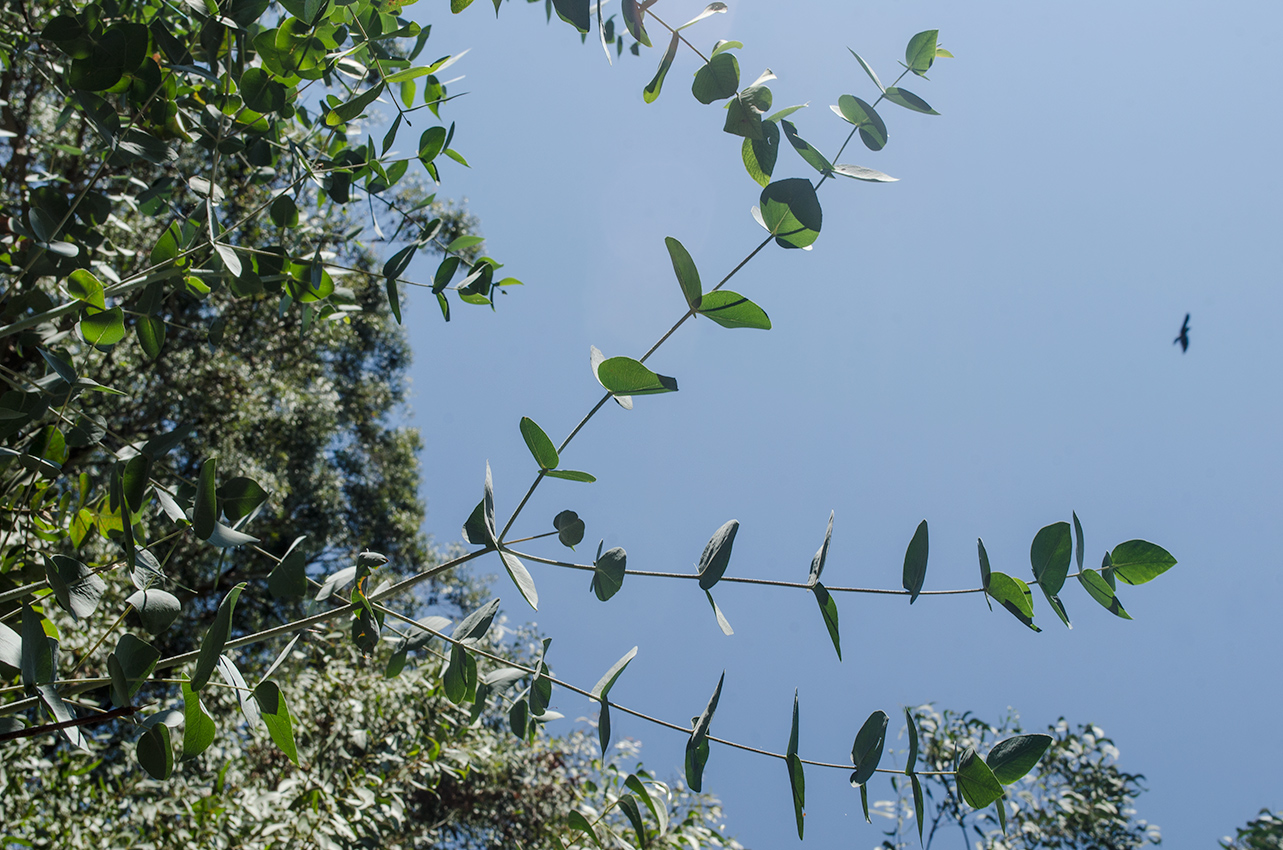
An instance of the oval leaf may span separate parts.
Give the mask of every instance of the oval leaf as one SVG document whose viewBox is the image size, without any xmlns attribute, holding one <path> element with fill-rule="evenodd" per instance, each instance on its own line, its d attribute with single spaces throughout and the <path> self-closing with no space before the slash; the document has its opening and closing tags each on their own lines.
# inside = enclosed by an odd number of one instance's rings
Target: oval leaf
<svg viewBox="0 0 1283 850">
<path fill-rule="evenodd" d="M 1176 559 L 1163 548 L 1143 540 L 1131 540 L 1118 545 L 1110 554 L 1110 565 L 1118 578 L 1129 584 L 1136 585 L 1146 583 L 1165 572 L 1177 563 Z"/>
<path fill-rule="evenodd" d="M 727 522 L 717 530 L 706 545 L 698 564 L 699 586 L 706 591 L 712 588 L 722 577 L 729 563 L 735 538 L 740 523 L 734 519 Z"/>
<path fill-rule="evenodd" d="M 523 417 L 520 422 L 520 430 L 526 444 L 537 463 L 544 470 L 555 469 L 559 463 L 559 457 L 555 447 L 550 439 L 537 423 L 528 417 Z"/>
<path fill-rule="evenodd" d="M 1004 794 L 1003 787 L 987 764 L 981 760 L 973 748 L 967 748 L 960 761 L 956 776 L 959 790 L 965 801 L 974 808 L 982 808 L 1002 798 Z"/>
<path fill-rule="evenodd" d="M 770 183 L 760 194 L 760 211 L 765 226 L 776 238 L 777 244 L 786 248 L 802 248 L 812 245 L 818 237 L 822 224 L 822 211 L 813 186 L 808 180 L 800 178 L 791 178 Z"/>
<path fill-rule="evenodd" d="M 612 394 L 629 396 L 673 392 L 678 390 L 676 379 L 660 375 L 653 372 L 638 361 L 627 357 L 612 357 L 601 362 L 597 370 L 598 381 Z"/>
<path fill-rule="evenodd" d="M 995 745 L 985 761 L 997 780 L 1004 785 L 1010 785 L 1021 779 L 1036 765 L 1052 742 L 1052 738 L 1045 734 L 1023 734 L 1004 740 Z"/>
<path fill-rule="evenodd" d="M 1030 558 L 1034 576 L 1041 588 L 1049 595 L 1056 595 L 1064 585 L 1072 554 L 1072 547 L 1069 523 L 1059 522 L 1043 527 L 1036 535 L 1031 545 Z"/>
<path fill-rule="evenodd" d="M 698 271 L 689 253 L 679 241 L 671 237 L 666 237 L 665 241 L 675 273 L 684 296 L 691 310 L 697 310 L 701 304 L 702 288 Z"/>
<path fill-rule="evenodd" d="M 864 785 L 874 774 L 882 756 L 889 719 L 885 712 L 877 710 L 869 716 L 857 734 L 852 748 L 852 760 L 856 767 L 850 778 L 851 785 Z"/>
<path fill-rule="evenodd" d="M 704 295 L 696 312 L 724 327 L 735 328 L 770 329 L 772 325 L 767 314 L 756 304 L 738 293 L 727 290 L 718 290 Z"/>
</svg>

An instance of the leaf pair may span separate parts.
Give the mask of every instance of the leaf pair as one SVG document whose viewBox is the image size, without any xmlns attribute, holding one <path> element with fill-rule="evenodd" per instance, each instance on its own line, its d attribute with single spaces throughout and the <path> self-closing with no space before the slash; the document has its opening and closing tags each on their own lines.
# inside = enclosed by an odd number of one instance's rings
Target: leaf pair
<svg viewBox="0 0 1283 850">
<path fill-rule="evenodd" d="M 697 268 L 689 253 L 677 239 L 667 236 L 665 240 L 675 274 L 691 312 L 707 317 L 723 327 L 767 329 L 771 328 L 769 317 L 758 305 L 740 294 L 727 290 L 718 290 L 704 294 Z"/>
</svg>

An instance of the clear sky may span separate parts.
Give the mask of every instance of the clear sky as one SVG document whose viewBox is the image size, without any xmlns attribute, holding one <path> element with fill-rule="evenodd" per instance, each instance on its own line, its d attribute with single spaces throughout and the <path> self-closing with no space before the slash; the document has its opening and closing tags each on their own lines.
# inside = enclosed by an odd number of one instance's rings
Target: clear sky
<svg viewBox="0 0 1283 850">
<path fill-rule="evenodd" d="M 856 143 L 841 159 L 902 178 L 885 186 L 838 179 L 823 186 L 824 228 L 812 252 L 766 249 L 732 284 L 771 314 L 771 332 L 688 323 L 649 363 L 680 382 L 680 393 L 640 398 L 631 412 L 609 404 L 564 454 L 563 466 L 597 474 L 598 484 L 544 483 L 511 535 L 543 533 L 558 510 L 576 509 L 589 529 L 574 559 L 589 562 L 597 540 L 626 548 L 632 568 L 691 572 L 710 534 L 731 517 L 742 523 L 728 574 L 804 581 L 831 510 L 836 514 L 827 583 L 898 588 L 905 547 L 920 519 L 931 523 L 927 590 L 976 586 L 975 538 L 983 537 L 995 569 L 1029 578 L 1029 544 L 1038 528 L 1079 513 L 1091 567 L 1118 542 L 1142 537 L 1168 548 L 1180 563 L 1156 582 L 1119 592 L 1134 621 L 1112 618 L 1071 581 L 1062 595 L 1075 627 L 1067 631 L 1037 598 L 1038 635 L 975 596 L 922 598 L 839 596 L 845 661 L 837 662 L 814 602 L 804 591 L 721 585 L 714 595 L 737 633 L 725 638 L 695 583 L 632 577 L 609 604 L 593 598 L 586 574 L 530 564 L 542 601 L 535 615 L 504 577 L 495 583 L 511 618 L 532 618 L 554 641 L 549 659 L 558 675 L 588 687 L 632 645 L 641 651 L 612 693 L 620 702 L 680 723 L 700 712 L 723 668 L 727 679 L 713 733 L 774 750 L 786 747 L 793 690 L 800 689 L 802 755 L 841 762 L 869 712 L 928 702 L 993 718 L 1013 706 L 1032 730 L 1063 717 L 1101 725 L 1119 744 L 1123 769 L 1147 775 L 1140 810 L 1175 847 L 1209 846 L 1264 807 L 1283 808 L 1279 618 L 1280 424 L 1279 62 L 1279 3 L 985 3 L 744 0 L 686 32 L 701 49 L 735 38 L 745 85 L 770 66 L 775 107 L 810 102 L 794 119 L 802 135 L 831 157 L 849 128 L 828 110 L 842 93 L 873 100 L 875 91 L 846 48 L 858 50 L 889 84 L 910 35 L 934 27 L 954 55 L 908 86 L 943 114 L 933 118 L 883 104 L 890 144 L 877 154 Z M 558 442 L 598 398 L 588 348 L 638 357 L 685 309 L 662 239 L 681 239 L 710 287 L 762 238 L 748 211 L 760 193 L 739 162 L 739 139 L 721 132 L 722 108 L 697 104 L 688 88 L 699 59 L 681 51 L 656 104 L 641 100 L 659 51 L 606 63 L 600 47 L 526 3 L 508 3 L 498 21 L 486 0 L 451 18 L 440 0 L 407 8 L 433 29 L 428 58 L 469 48 L 445 111 L 471 169 L 444 162 L 442 196 L 467 198 L 505 272 L 524 280 L 491 311 L 457 304 L 447 326 L 430 298 L 410 295 L 415 423 L 422 429 L 429 528 L 440 542 L 457 540 L 491 463 L 501 521 L 514 509 L 536 471 L 517 428 L 530 415 Z M 704 785 L 723 797 L 731 829 L 751 848 L 791 846 L 797 841 L 783 764 L 714 747 Z M 808 770 L 807 844 L 872 847 L 883 824 L 864 825 L 845 773 Z M 683 737 L 616 715 L 615 733 L 642 739 L 648 768 L 677 777 Z M 672 24 L 695 16 L 702 2 L 660 0 L 654 10 Z M 551 706 L 572 718 L 597 713 L 588 701 L 558 690 Z M 775 177 L 815 176 L 785 147 Z M 1171 344 L 1186 313 L 1192 313 L 1189 353 Z M 554 557 L 570 551 L 543 540 L 529 550 Z M 870 799 L 892 796 L 878 779 Z"/>
</svg>

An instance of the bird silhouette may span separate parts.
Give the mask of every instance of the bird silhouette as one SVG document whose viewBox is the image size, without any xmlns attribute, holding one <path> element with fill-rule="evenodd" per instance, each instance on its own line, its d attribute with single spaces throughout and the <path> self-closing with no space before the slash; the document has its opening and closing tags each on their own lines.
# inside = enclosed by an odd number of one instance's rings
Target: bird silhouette
<svg viewBox="0 0 1283 850">
<path fill-rule="evenodd" d="M 1187 352 L 1189 345 L 1189 330 L 1190 314 L 1187 312 L 1179 335 L 1173 342 L 1173 344 L 1181 344 L 1182 353 Z"/>
</svg>

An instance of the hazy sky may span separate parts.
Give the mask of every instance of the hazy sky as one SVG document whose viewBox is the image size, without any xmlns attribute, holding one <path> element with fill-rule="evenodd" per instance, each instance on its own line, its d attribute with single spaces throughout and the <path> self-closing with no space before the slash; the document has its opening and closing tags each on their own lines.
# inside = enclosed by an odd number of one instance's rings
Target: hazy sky
<svg viewBox="0 0 1283 850">
<path fill-rule="evenodd" d="M 649 363 L 680 382 L 680 393 L 640 398 L 631 412 L 608 404 L 565 452 L 562 465 L 598 475 L 598 484 L 545 481 L 510 536 L 543 533 L 558 510 L 576 509 L 589 529 L 576 554 L 548 540 L 522 545 L 538 554 L 590 562 L 598 539 L 627 548 L 630 568 L 691 572 L 710 534 L 731 517 L 742 523 L 728 574 L 804 581 L 831 510 L 836 514 L 826 582 L 897 589 L 905 549 L 919 520 L 930 521 L 929 590 L 977 585 L 976 537 L 983 538 L 995 569 L 1029 578 L 1029 543 L 1039 528 L 1079 513 L 1091 567 L 1118 542 L 1141 537 L 1167 547 L 1181 563 L 1153 583 L 1119 592 L 1134 621 L 1114 619 L 1072 582 L 1061 595 L 1075 626 L 1070 632 L 1036 599 L 1037 635 L 975 596 L 920 598 L 840 595 L 844 658 L 839 664 L 808 592 L 720 584 L 714 595 L 737 633 L 725 638 L 695 583 L 631 577 L 609 604 L 595 600 L 586 574 L 530 564 L 542 601 L 534 614 L 504 576 L 495 585 L 512 619 L 533 619 L 554 642 L 548 659 L 558 675 L 587 687 L 634 644 L 640 653 L 611 694 L 620 702 L 680 723 L 700 712 L 723 668 L 727 681 L 712 733 L 780 751 L 786 746 L 794 687 L 800 689 L 802 755 L 843 762 L 866 715 L 926 701 L 996 719 L 1011 705 L 1034 730 L 1060 718 L 1100 724 L 1119 744 L 1123 769 L 1147 775 L 1140 811 L 1174 846 L 1209 846 L 1264 807 L 1283 808 L 1279 631 L 1280 395 L 1279 83 L 1279 3 L 876 3 L 742 0 L 686 32 L 697 47 L 735 38 L 744 85 L 769 66 L 775 107 L 810 103 L 793 117 L 802 135 L 831 157 L 849 129 L 828 108 L 844 93 L 875 100 L 875 90 L 846 48 L 858 50 L 890 84 L 911 35 L 932 27 L 955 56 L 906 84 L 943 114 L 935 118 L 883 104 L 890 143 L 876 154 L 856 142 L 841 159 L 902 178 L 886 186 L 836 178 L 822 187 L 823 230 L 812 252 L 766 249 L 731 284 L 771 314 L 769 333 L 689 321 Z M 637 357 L 685 311 L 663 239 L 681 239 L 710 287 L 763 238 L 749 211 L 760 191 L 741 166 L 740 139 L 723 133 L 721 105 L 701 106 L 689 93 L 698 58 L 683 49 L 656 104 L 640 97 L 660 57 L 655 49 L 607 63 L 599 47 L 526 3 L 508 3 L 498 21 L 485 0 L 452 18 L 433 0 L 407 10 L 433 27 L 428 58 L 468 48 L 443 117 L 459 122 L 454 144 L 473 168 L 444 163 L 442 197 L 466 197 L 505 272 L 524 280 L 491 311 L 457 304 L 447 326 L 430 298 L 410 296 L 415 419 L 426 440 L 423 467 L 430 528 L 440 542 L 455 541 L 492 465 L 501 522 L 515 507 L 536 471 L 517 426 L 530 415 L 559 443 L 601 394 L 589 368 L 589 347 Z M 704 785 L 724 798 L 730 829 L 751 848 L 791 846 L 797 841 L 783 763 L 714 747 Z M 825 847 L 872 847 L 884 824 L 864 825 L 845 773 L 808 769 L 807 843 Z M 647 767 L 675 779 L 681 767 L 683 736 L 616 715 L 615 734 L 643 739 Z M 703 3 L 662 0 L 653 8 L 672 24 L 694 17 Z M 557 690 L 552 706 L 572 718 L 597 713 L 588 701 Z M 816 176 L 785 146 L 775 177 Z M 1192 314 L 1189 353 L 1172 344 L 1187 311 Z M 892 795 L 884 778 L 871 784 L 871 800 Z"/>
</svg>

